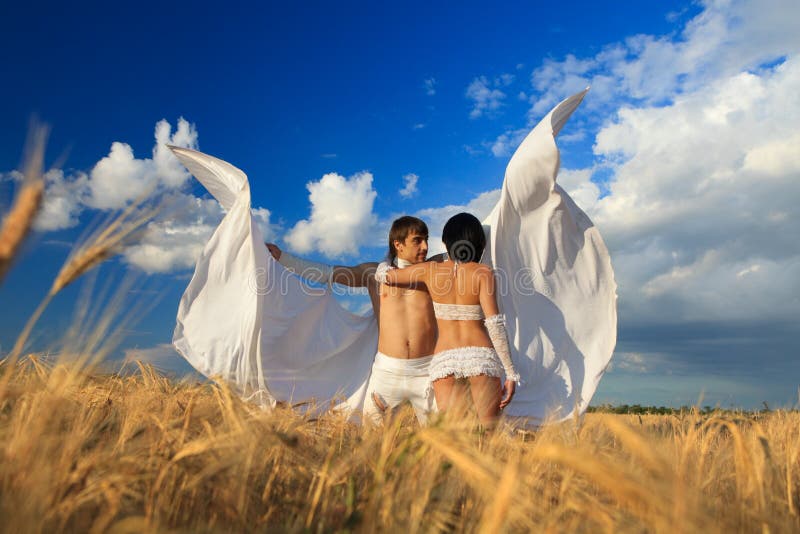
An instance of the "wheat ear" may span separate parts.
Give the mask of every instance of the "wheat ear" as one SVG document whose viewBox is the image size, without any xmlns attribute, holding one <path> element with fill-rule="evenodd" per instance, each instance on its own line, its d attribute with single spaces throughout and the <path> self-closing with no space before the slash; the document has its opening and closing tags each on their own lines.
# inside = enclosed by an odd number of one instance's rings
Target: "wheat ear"
<svg viewBox="0 0 800 534">
<path fill-rule="evenodd" d="M 47 128 L 39 126 L 34 128 L 28 143 L 28 154 L 25 162 L 23 182 L 12 207 L 0 229 L 0 283 L 8 271 L 15 257 L 31 228 L 41 206 L 44 189 L 44 181 L 42 177 L 44 150 L 47 134 Z"/>
</svg>

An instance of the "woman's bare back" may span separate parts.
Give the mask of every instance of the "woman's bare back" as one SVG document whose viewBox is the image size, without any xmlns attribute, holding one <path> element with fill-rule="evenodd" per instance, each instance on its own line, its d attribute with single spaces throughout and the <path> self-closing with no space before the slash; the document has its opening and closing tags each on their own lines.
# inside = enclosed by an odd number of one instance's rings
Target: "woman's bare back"
<svg viewBox="0 0 800 534">
<path fill-rule="evenodd" d="M 450 260 L 430 265 L 427 274 L 426 285 L 433 301 L 440 304 L 473 305 L 481 305 L 485 317 L 498 313 L 494 295 L 494 280 L 492 270 L 488 266 L 474 262 L 456 264 Z M 439 334 L 434 352 L 438 353 L 450 349 L 470 346 L 485 347 L 493 346 L 482 320 L 457 320 L 437 319 Z"/>
</svg>

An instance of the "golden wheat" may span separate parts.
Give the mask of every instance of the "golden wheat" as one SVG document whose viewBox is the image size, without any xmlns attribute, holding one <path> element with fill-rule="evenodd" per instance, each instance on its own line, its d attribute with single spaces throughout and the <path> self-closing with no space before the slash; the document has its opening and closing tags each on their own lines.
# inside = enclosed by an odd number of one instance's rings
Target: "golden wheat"
<svg viewBox="0 0 800 534">
<path fill-rule="evenodd" d="M 28 152 L 25 162 L 22 185 L 11 209 L 6 216 L 0 229 L 0 281 L 1 283 L 24 240 L 32 227 L 41 206 L 44 189 L 44 182 L 42 174 L 44 163 L 44 149 L 48 130 L 44 127 L 33 126 L 27 148 Z"/>
<path fill-rule="evenodd" d="M 629 416 L 588 414 L 579 429 L 570 423 L 546 427 L 532 435 L 512 432 L 507 426 L 494 433 L 478 433 L 462 421 L 442 420 L 420 429 L 407 409 L 383 427 L 356 427 L 334 412 L 315 416 L 284 407 L 266 411 L 244 402 L 225 387 L 172 381 L 143 365 L 136 375 L 99 375 L 27 357 L 13 367 L 13 378 L 0 392 L 0 528 L 4 531 L 255 531 L 443 531 L 486 532 L 527 530 L 565 532 L 751 531 L 790 532 L 798 530 L 800 413 L 779 411 L 766 415 Z"/>
</svg>

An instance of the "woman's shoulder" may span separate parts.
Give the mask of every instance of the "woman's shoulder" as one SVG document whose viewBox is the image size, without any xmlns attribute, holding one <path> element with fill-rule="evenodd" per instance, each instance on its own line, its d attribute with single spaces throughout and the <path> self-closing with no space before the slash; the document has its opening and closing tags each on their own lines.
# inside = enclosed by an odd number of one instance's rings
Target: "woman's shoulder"
<svg viewBox="0 0 800 534">
<path fill-rule="evenodd" d="M 491 274 L 493 271 L 491 267 L 485 264 L 476 262 L 471 262 L 465 265 L 468 269 L 477 274 L 482 273 L 487 274 Z"/>
<path fill-rule="evenodd" d="M 494 273 L 493 269 L 489 266 L 481 263 L 471 263 L 470 276 L 481 284 L 491 284 L 494 280 Z"/>
</svg>

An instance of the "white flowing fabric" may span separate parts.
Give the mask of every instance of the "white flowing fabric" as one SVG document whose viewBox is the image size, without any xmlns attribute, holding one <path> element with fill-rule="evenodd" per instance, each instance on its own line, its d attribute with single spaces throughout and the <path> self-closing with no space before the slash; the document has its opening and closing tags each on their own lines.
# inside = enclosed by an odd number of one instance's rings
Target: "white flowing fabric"
<svg viewBox="0 0 800 534">
<path fill-rule="evenodd" d="M 361 410 L 379 335 L 375 316 L 356 316 L 338 305 L 330 291 L 307 284 L 272 259 L 250 214 L 250 188 L 244 173 L 228 163 L 193 150 L 171 147 L 176 156 L 228 211 L 198 259 L 195 273 L 180 302 L 173 342 L 177 350 L 203 375 L 220 378 L 234 385 L 242 396 L 261 403 L 315 401 L 323 407 L 331 402 L 356 412 Z M 596 227 L 555 182 L 560 160 L 554 138 L 585 95 L 585 90 L 558 104 L 532 131 L 516 151 L 508 166 L 500 200 L 485 222 L 490 242 L 484 260 L 495 268 L 501 278 L 499 304 L 506 315 L 513 360 L 523 380 L 505 414 L 527 418 L 533 425 L 544 420 L 562 420 L 585 410 L 610 359 L 616 340 L 616 290 L 609 255 Z"/>
<path fill-rule="evenodd" d="M 518 148 L 508 164 L 499 202 L 484 222 L 490 236 L 484 261 L 496 270 L 499 283 L 499 308 L 506 316 L 513 361 L 524 382 L 503 413 L 537 422 L 562 420 L 585 411 L 610 360 L 617 339 L 616 285 L 609 255 L 599 232 L 587 216 L 555 182 L 560 162 L 559 153 L 554 139 L 589 89 L 563 100 L 531 131 Z"/>
<path fill-rule="evenodd" d="M 203 375 L 228 381 L 244 397 L 262 404 L 316 400 L 322 407 L 336 397 L 356 411 L 361 407 L 377 345 L 377 322 L 373 316 L 361 317 L 348 312 L 337 303 L 331 292 L 307 284 L 275 262 L 265 247 L 261 233 L 251 217 L 249 184 L 244 173 L 228 163 L 193 150 L 171 147 L 178 158 L 220 203 L 227 212 L 198 259 L 195 272 L 180 302 L 173 339 L 176 350 Z"/>
</svg>

